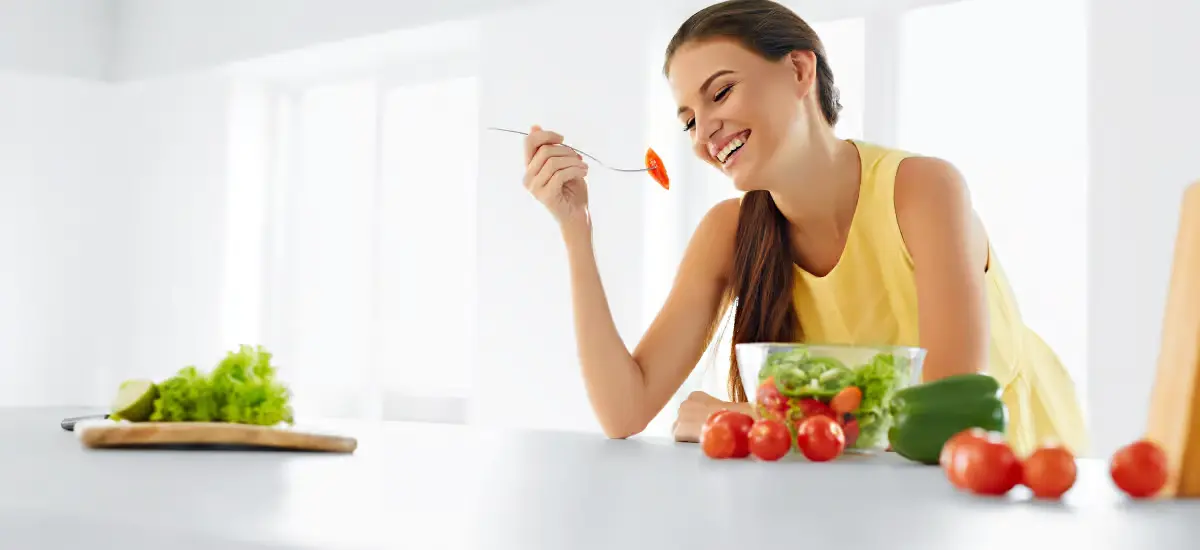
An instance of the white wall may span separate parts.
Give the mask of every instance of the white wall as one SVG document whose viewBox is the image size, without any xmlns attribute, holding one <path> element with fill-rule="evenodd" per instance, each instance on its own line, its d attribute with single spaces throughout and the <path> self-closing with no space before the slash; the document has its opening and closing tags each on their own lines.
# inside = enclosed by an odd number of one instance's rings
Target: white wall
<svg viewBox="0 0 1200 550">
<path fill-rule="evenodd" d="M 224 278 L 225 223 L 224 212 L 227 166 L 229 86 L 221 77 L 197 76 L 112 86 L 110 107 L 119 117 L 104 138 L 117 144 L 115 178 L 130 188 L 133 259 L 130 283 L 133 289 L 126 306 L 130 311 L 131 349 L 126 365 L 113 375 L 120 377 L 162 377 L 189 363 L 207 367 L 220 358 L 223 349 L 219 329 Z"/>
<path fill-rule="evenodd" d="M 444 21 L 478 16 L 488 12 L 535 4 L 535 0 L 442 0 L 435 2 L 384 0 L 258 0 L 251 2 L 240 0 L 114 0 L 119 18 L 112 75 L 115 80 L 134 79 L 214 66 L 320 44 L 325 44 L 403 29 L 410 29 Z M 573 0 L 559 5 L 574 5 Z"/>
<path fill-rule="evenodd" d="M 105 77 L 111 59 L 115 21 L 112 3 L 107 0 L 0 0 L 0 70 L 97 79 Z"/>
<path fill-rule="evenodd" d="M 1089 300 L 1088 351 L 1090 375 L 1089 391 L 1096 453 L 1105 457 L 1116 447 L 1137 438 L 1143 432 L 1160 343 L 1161 328 L 1182 192 L 1187 184 L 1200 179 L 1200 169 L 1194 161 L 1200 117 L 1200 74 L 1195 69 L 1194 52 L 1200 52 L 1200 35 L 1192 28 L 1200 18 L 1200 3 L 1184 0 L 1153 0 L 1135 3 L 1122 0 L 1091 0 L 1090 7 L 1089 121 L 1090 129 L 1089 258 Z"/>
<path fill-rule="evenodd" d="M 105 404 L 121 379 L 137 376 L 162 377 L 188 363 L 207 363 L 220 357 L 218 322 L 223 267 L 228 87 L 220 77 L 185 78 L 118 86 L 61 77 L 0 73 L 0 256 L 6 264 L 0 272 L 0 406 Z"/>
<path fill-rule="evenodd" d="M 0 256 L 5 266 L 0 271 L 0 403 L 18 405 L 72 404 L 95 401 L 94 384 L 123 362 L 129 347 L 128 279 L 132 272 L 130 250 L 132 199 L 130 184 L 112 175 L 114 144 L 107 133 L 117 119 L 110 116 L 108 92 L 102 85 L 55 77 L 38 77 L 0 73 Z"/>
</svg>

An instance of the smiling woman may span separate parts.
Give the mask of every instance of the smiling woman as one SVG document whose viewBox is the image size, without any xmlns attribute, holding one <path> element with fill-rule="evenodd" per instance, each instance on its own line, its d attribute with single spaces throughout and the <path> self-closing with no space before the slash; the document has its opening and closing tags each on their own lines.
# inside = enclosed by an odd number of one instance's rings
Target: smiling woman
<svg viewBox="0 0 1200 550">
<path fill-rule="evenodd" d="M 1000 381 L 1011 418 L 1009 436 L 1019 453 L 1050 436 L 1079 452 L 1087 443 L 1073 385 L 1053 351 L 1022 322 L 1008 279 L 971 204 L 964 178 L 950 162 L 835 135 L 841 108 L 833 71 L 817 33 L 793 12 L 770 0 L 730 0 L 703 9 L 683 23 L 667 46 L 664 68 L 676 105 L 680 128 L 689 136 L 695 156 L 727 177 L 745 197 L 723 201 L 708 211 L 689 243 L 666 301 L 632 354 L 614 329 L 592 248 L 586 181 L 588 166 L 562 144 L 563 136 L 537 128 L 525 142 L 526 186 L 556 216 L 568 250 L 576 331 L 585 384 L 596 416 L 609 437 L 624 437 L 640 432 L 685 380 L 709 342 L 724 311 L 734 308 L 733 343 L 798 341 L 828 344 L 919 346 L 929 351 L 922 372 L 927 381 L 970 372 L 987 372 Z M 736 359 L 732 356 L 727 388 L 732 403 L 695 393 L 680 405 L 675 438 L 694 442 L 704 419 L 717 408 L 749 410 Z"/>
</svg>

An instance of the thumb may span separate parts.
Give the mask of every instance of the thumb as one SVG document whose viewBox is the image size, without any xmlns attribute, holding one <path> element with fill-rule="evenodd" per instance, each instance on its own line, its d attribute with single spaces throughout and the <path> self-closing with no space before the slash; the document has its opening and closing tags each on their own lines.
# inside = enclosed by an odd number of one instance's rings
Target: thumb
<svg viewBox="0 0 1200 550">
<path fill-rule="evenodd" d="M 531 132 L 537 132 L 542 131 L 542 127 L 536 124 L 531 127 Z"/>
</svg>

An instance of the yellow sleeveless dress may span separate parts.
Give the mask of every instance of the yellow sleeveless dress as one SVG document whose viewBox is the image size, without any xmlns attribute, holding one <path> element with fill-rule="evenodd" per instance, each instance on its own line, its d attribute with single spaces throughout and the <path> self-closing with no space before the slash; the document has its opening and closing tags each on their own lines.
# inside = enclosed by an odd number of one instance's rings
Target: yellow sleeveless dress
<svg viewBox="0 0 1200 550">
<path fill-rule="evenodd" d="M 830 344 L 919 346 L 917 293 L 913 264 L 899 230 L 893 200 L 894 180 L 900 161 L 912 154 L 855 140 L 861 159 L 861 191 L 842 259 L 827 276 L 817 277 L 797 266 L 794 299 L 805 341 Z M 1003 385 L 1002 396 L 1009 413 L 1008 440 L 1020 457 L 1026 455 L 1047 439 L 1057 440 L 1077 454 L 1087 452 L 1088 437 L 1072 379 L 1050 346 L 1024 324 L 1003 268 L 989 244 L 989 258 L 985 277 L 990 324 L 989 373 Z"/>
</svg>

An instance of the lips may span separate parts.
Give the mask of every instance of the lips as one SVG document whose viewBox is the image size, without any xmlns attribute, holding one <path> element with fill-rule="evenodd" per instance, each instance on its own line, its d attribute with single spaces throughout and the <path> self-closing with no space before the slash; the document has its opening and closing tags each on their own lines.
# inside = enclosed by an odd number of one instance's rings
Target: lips
<svg viewBox="0 0 1200 550">
<path fill-rule="evenodd" d="M 721 164 L 725 164 L 731 156 L 745 144 L 751 132 L 746 130 L 729 136 L 722 141 L 720 147 L 716 147 L 710 144 L 710 155 Z"/>
</svg>

